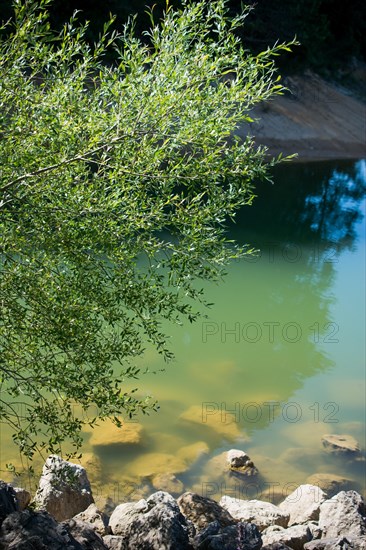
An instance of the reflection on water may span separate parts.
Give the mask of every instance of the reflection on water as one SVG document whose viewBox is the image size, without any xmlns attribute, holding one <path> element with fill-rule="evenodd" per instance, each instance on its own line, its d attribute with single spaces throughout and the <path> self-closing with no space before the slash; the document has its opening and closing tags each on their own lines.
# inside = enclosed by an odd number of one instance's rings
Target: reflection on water
<svg viewBox="0 0 366 550">
<path fill-rule="evenodd" d="M 85 433 L 85 460 L 92 471 L 95 492 L 119 501 L 138 498 L 158 487 L 180 493 L 184 489 L 218 497 L 221 493 L 270 498 L 270 493 L 286 494 L 313 474 L 336 474 L 346 479 L 345 484 L 364 491 L 362 456 L 357 460 L 327 454 L 322 448 L 321 437 L 326 433 L 350 434 L 357 438 L 364 449 L 365 312 L 364 289 L 365 276 L 364 217 L 366 178 L 366 161 L 354 163 L 317 163 L 287 165 L 274 170 L 275 185 L 259 184 L 255 204 L 243 210 L 230 233 L 241 243 L 249 243 L 261 250 L 258 254 L 233 264 L 224 283 L 217 287 L 207 286 L 207 297 L 216 304 L 201 323 L 168 329 L 172 335 L 171 344 L 177 359 L 164 373 L 146 375 L 141 382 L 144 392 L 154 395 L 162 405 L 159 413 L 139 419 L 139 423 L 131 426 L 123 443 L 108 446 L 108 425 L 102 425 L 99 437 Z M 231 448 L 244 449 L 260 471 L 258 478 L 245 480 L 223 473 L 222 453 Z M 2 429 L 2 463 L 16 460 L 8 432 Z M 159 358 L 149 349 L 144 359 L 152 371 L 162 368 Z"/>
</svg>

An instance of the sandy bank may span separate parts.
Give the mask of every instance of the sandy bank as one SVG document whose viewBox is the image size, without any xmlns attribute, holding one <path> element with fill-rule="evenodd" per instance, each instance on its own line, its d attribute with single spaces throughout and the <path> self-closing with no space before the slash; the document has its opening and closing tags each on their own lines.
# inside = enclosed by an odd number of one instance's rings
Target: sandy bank
<svg viewBox="0 0 366 550">
<path fill-rule="evenodd" d="M 286 86 L 292 91 L 292 95 L 288 94 L 281 96 L 254 109 L 251 114 L 258 122 L 242 126 L 237 133 L 242 136 L 249 134 L 255 136 L 257 143 L 267 146 L 271 155 L 298 153 L 298 160 L 320 160 L 336 158 L 361 158 L 366 157 L 366 105 L 338 86 L 327 82 L 312 73 L 285 79 Z"/>
</svg>

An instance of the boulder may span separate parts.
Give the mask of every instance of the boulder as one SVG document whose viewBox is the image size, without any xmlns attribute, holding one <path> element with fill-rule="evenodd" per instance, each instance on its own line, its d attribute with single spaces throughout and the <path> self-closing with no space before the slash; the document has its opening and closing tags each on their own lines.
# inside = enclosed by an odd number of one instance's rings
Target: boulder
<svg viewBox="0 0 366 550">
<path fill-rule="evenodd" d="M 306 523 L 312 520 L 318 520 L 319 518 L 320 505 L 326 500 L 326 495 L 318 486 L 307 484 L 305 484 L 300 486 L 288 496 L 286 498 L 283 502 L 279 504 L 279 508 L 285 513 L 289 514 L 289 526 L 293 525 Z"/>
<path fill-rule="evenodd" d="M 25 489 L 18 487 L 14 487 L 14 490 L 20 511 L 24 510 L 30 503 L 32 498 L 30 492 Z"/>
<path fill-rule="evenodd" d="M 16 494 L 12 486 L 8 484 L 3 481 L 0 481 L 0 525 L 5 518 L 10 514 L 19 510 L 19 506 L 18 501 L 16 497 Z"/>
<path fill-rule="evenodd" d="M 106 546 L 109 550 L 125 550 L 125 541 L 124 537 L 115 535 L 107 535 L 103 537 L 103 541 Z"/>
<path fill-rule="evenodd" d="M 285 529 L 279 526 L 272 526 L 267 528 L 262 534 L 263 545 L 265 546 L 277 543 L 282 543 L 288 546 L 294 550 L 302 550 L 304 544 L 312 539 L 311 532 L 307 525 L 295 525 Z"/>
<path fill-rule="evenodd" d="M 343 536 L 336 538 L 326 538 L 318 540 L 314 540 L 309 542 L 304 545 L 304 550 L 366 550 L 366 537 L 356 537 Z"/>
<path fill-rule="evenodd" d="M 243 451 L 235 449 L 232 449 L 227 452 L 226 458 L 228 467 L 231 471 L 238 472 L 244 475 L 249 476 L 257 475 L 258 471 L 253 462 L 247 454 Z"/>
<path fill-rule="evenodd" d="M 44 465 L 37 492 L 34 498 L 37 508 L 46 510 L 53 515 L 56 520 L 61 521 L 71 518 L 77 514 L 87 509 L 90 504 L 94 502 L 89 481 L 85 470 L 82 466 L 66 461 L 55 455 L 51 455 Z"/>
<path fill-rule="evenodd" d="M 177 502 L 181 512 L 185 517 L 192 522 L 195 528 L 199 531 L 207 527 L 211 523 L 215 521 L 222 527 L 224 527 L 238 523 L 229 513 L 216 502 L 209 498 L 203 497 L 196 493 L 187 492 L 180 496 Z"/>
<path fill-rule="evenodd" d="M 190 548 L 189 541 L 189 529 L 186 521 L 180 511 L 177 503 L 172 496 L 167 493 L 161 492 L 157 492 L 152 495 L 146 500 L 143 499 L 135 503 L 127 503 L 117 506 L 111 516 L 109 524 L 113 535 L 119 535 L 125 538 L 125 550 L 144 550 L 148 548 L 150 550 L 184 550 Z"/>
<path fill-rule="evenodd" d="M 194 538 L 193 543 L 193 548 L 201 550 L 232 550 L 236 549 L 245 550 L 259 550 L 262 545 L 261 535 L 255 524 L 243 523 L 240 522 L 234 525 L 223 527 L 217 520 L 208 525 L 205 529 Z"/>
<path fill-rule="evenodd" d="M 330 473 L 317 473 L 308 477 L 306 481 L 310 484 L 317 486 L 323 490 L 327 495 L 328 498 L 330 498 L 339 492 L 343 490 L 347 490 L 352 489 L 355 483 L 351 479 L 340 476 Z"/>
<path fill-rule="evenodd" d="M 243 500 L 234 498 L 227 496 L 223 496 L 218 504 L 230 513 L 233 518 L 242 521 L 255 523 L 261 532 L 262 531 L 272 525 L 279 525 L 286 528 L 289 520 L 289 514 L 281 510 L 276 506 L 268 502 L 256 500 Z"/>
<path fill-rule="evenodd" d="M 87 509 L 74 516 L 75 521 L 81 521 L 89 524 L 93 530 L 102 536 L 109 534 L 108 522 L 109 520 L 108 516 L 99 510 L 93 502 Z"/>
<path fill-rule="evenodd" d="M 366 534 L 365 505 L 362 496 L 354 491 L 342 491 L 320 505 L 319 526 L 322 531 L 322 538 L 335 538 L 341 536 L 347 536 L 358 537 Z"/>
<path fill-rule="evenodd" d="M 127 444 L 132 445 L 136 445 L 141 443 L 143 429 L 142 425 L 136 422 L 125 422 L 120 419 L 123 423 L 121 427 L 119 427 L 109 419 L 107 419 L 93 429 L 89 443 L 94 446 L 125 445 Z"/>
<path fill-rule="evenodd" d="M 64 526 L 57 524 L 56 520 L 45 511 L 35 512 L 28 509 L 21 512 L 16 512 L 9 515 L 3 522 L 0 535 L 0 547 L 4 550 L 28 550 L 32 549 L 49 550 L 81 550 L 82 546 L 68 533 Z"/>
<path fill-rule="evenodd" d="M 153 487 L 157 490 L 165 491 L 171 494 L 177 494 L 175 495 L 181 494 L 184 490 L 184 486 L 182 482 L 176 478 L 175 474 L 159 474 L 153 478 L 152 483 Z"/>
<path fill-rule="evenodd" d="M 76 542 L 78 542 L 83 549 L 88 550 L 105 550 L 108 548 L 104 543 L 102 537 L 92 528 L 90 524 L 85 522 L 73 519 L 70 519 L 62 524 L 70 534 Z"/>
<path fill-rule="evenodd" d="M 325 434 L 321 439 L 324 449 L 328 452 L 336 454 L 344 454 L 355 455 L 359 454 L 360 450 L 359 444 L 355 438 L 349 435 Z"/>
</svg>

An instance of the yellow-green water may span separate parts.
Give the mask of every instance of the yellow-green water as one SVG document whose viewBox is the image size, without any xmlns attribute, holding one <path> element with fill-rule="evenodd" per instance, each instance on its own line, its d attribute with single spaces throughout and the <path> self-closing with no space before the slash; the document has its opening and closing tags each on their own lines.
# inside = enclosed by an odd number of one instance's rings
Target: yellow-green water
<svg viewBox="0 0 366 550">
<path fill-rule="evenodd" d="M 166 471 L 175 475 L 185 489 L 216 497 L 222 494 L 267 498 L 269 489 L 285 495 L 315 472 L 335 474 L 350 479 L 349 486 L 365 492 L 364 461 L 331 456 L 322 449 L 321 437 L 328 433 L 353 435 L 365 450 L 365 205 L 366 161 L 287 165 L 274 172 L 275 185 L 261 184 L 257 189 L 258 196 L 253 206 L 244 209 L 230 233 L 241 243 L 249 243 L 262 250 L 258 256 L 233 263 L 222 285 L 206 287 L 208 302 L 214 302 L 207 319 L 180 327 L 168 327 L 176 360 L 167 367 L 153 351 L 147 351 L 143 361 L 153 373 L 144 375 L 137 384 L 141 394 L 150 394 L 160 402 L 160 412 L 138 419 L 143 429 L 133 444 L 93 445 L 92 433 L 85 433 L 85 451 L 96 496 L 110 496 L 114 501 L 133 500 L 153 491 L 162 481 L 155 477 Z M 232 448 L 246 450 L 256 465 L 261 475 L 245 481 L 223 474 L 217 455 Z M 3 425 L 1 435 L 1 463 L 19 463 L 8 429 Z M 103 424 L 99 432 L 107 439 L 111 429 Z M 91 466 L 89 461 L 99 462 L 99 469 Z"/>
</svg>

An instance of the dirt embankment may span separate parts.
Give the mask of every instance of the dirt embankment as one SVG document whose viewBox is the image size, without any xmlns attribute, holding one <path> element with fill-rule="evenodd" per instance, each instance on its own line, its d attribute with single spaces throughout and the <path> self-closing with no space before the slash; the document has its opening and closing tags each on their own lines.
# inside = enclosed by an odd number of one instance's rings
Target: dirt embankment
<svg viewBox="0 0 366 550">
<path fill-rule="evenodd" d="M 354 97 L 345 90 L 338 86 L 327 82 L 312 73 L 286 79 L 286 85 L 293 93 L 281 96 L 254 109 L 251 114 L 258 122 L 242 126 L 237 133 L 242 136 L 249 134 L 255 136 L 257 143 L 268 146 L 270 155 L 298 153 L 298 160 L 320 160 L 336 158 L 366 158 L 366 104 Z"/>
</svg>

